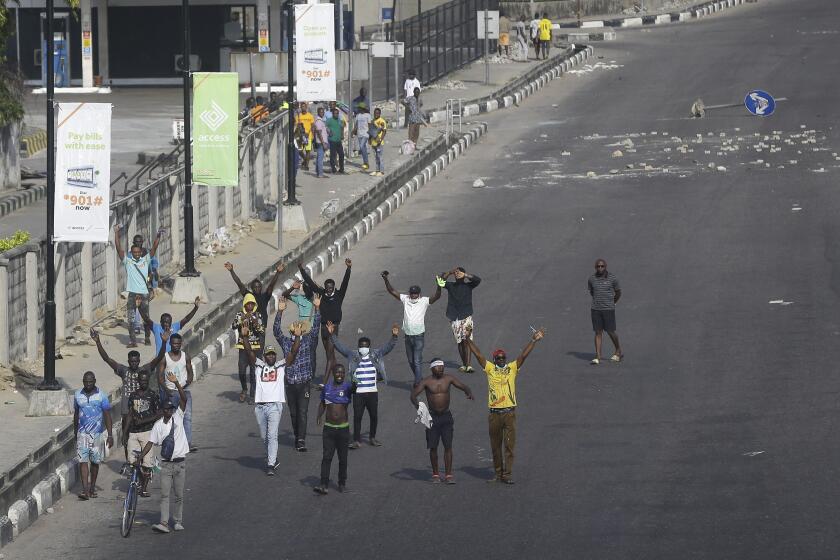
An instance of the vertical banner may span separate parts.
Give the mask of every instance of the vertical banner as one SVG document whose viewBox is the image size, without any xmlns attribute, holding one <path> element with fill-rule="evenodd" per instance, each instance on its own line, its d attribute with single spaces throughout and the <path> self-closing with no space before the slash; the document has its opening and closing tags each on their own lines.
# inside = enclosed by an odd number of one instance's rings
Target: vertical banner
<svg viewBox="0 0 840 560">
<path fill-rule="evenodd" d="M 268 15 L 265 11 L 258 13 L 258 49 L 261 53 L 270 51 L 269 40 L 269 28 Z"/>
<path fill-rule="evenodd" d="M 193 136 L 193 160 L 192 173 L 193 183 L 208 186 L 237 186 L 239 178 L 238 167 L 238 74 L 234 72 L 195 72 L 193 76 L 193 105 L 192 110 Z"/>
<path fill-rule="evenodd" d="M 54 231 L 54 241 L 59 242 L 109 242 L 111 118 L 112 105 L 108 103 L 58 103 L 57 108 Z"/>
<path fill-rule="evenodd" d="M 334 7 L 331 3 L 318 4 L 295 5 L 295 46 L 296 96 L 298 101 L 329 101 L 336 100 L 336 79 Z"/>
</svg>

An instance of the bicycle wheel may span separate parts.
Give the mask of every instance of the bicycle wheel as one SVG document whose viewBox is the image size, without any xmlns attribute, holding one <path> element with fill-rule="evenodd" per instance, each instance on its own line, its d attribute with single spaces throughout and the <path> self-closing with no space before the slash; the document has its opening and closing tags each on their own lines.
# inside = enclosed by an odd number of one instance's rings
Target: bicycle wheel
<svg viewBox="0 0 840 560">
<path fill-rule="evenodd" d="M 127 538 L 130 534 L 133 525 L 136 512 L 136 507 L 138 495 L 138 490 L 137 473 L 135 472 L 131 479 L 124 503 L 124 507 L 121 526 L 121 533 L 122 537 Z"/>
</svg>

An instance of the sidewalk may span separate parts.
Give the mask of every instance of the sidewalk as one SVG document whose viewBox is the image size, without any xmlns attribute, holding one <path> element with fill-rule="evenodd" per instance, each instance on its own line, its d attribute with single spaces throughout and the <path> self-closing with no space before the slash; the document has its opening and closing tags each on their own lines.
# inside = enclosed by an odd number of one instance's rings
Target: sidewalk
<svg viewBox="0 0 840 560">
<path fill-rule="evenodd" d="M 207 282 L 211 303 L 202 305 L 189 326 L 194 326 L 214 309 L 214 305 L 225 300 L 236 292 L 236 287 L 223 265 L 227 261 L 233 263 L 237 274 L 245 283 L 264 272 L 267 267 L 305 240 L 307 236 L 283 234 L 283 250 L 277 250 L 277 237 L 273 222 L 252 222 L 253 230 L 228 253 L 197 258 L 197 266 Z M 0 404 L 0 414 L 0 425 L 4 425 L 0 453 L 0 473 L 6 472 L 68 424 L 70 419 L 66 417 L 42 418 L 25 417 L 28 405 L 25 395 L 8 390 L 0 391 Z M 385 178 L 373 177 L 361 171 L 361 157 L 349 160 L 346 165 L 347 175 L 331 175 L 325 180 L 316 179 L 313 172 L 299 171 L 297 195 L 302 204 L 311 232 L 329 221 L 320 215 L 322 203 L 337 198 L 341 210 Z M 440 85 L 427 88 L 422 95 L 425 111 L 443 108 L 447 99 L 461 96 L 465 101 L 483 98 L 536 68 L 540 63 L 531 60 L 521 63 L 491 63 L 491 84 L 484 85 L 484 61 L 479 61 L 452 74 Z M 56 374 L 60 383 L 71 391 L 80 387 L 82 374 L 89 370 L 96 372 L 98 387 L 115 394 L 121 385 L 120 380 L 100 358 L 94 344 L 84 343 L 79 345 L 66 344 L 59 349 L 64 358 L 56 363 Z M 124 311 L 120 310 L 96 325 L 104 346 L 111 357 L 122 363 L 126 361 L 128 336 L 124 321 Z M 411 157 L 399 153 L 400 145 L 407 136 L 407 129 L 392 128 L 386 137 L 385 150 L 386 175 Z M 170 313 L 176 321 L 188 313 L 193 306 L 170 303 L 169 293 L 161 293 L 151 304 L 150 316 L 157 321 L 162 312 Z M 422 149 L 443 134 L 445 121 L 422 128 L 418 148 Z M 274 291 L 283 289 L 282 284 L 297 272 L 295 264 L 289 262 Z M 395 116 L 392 102 L 373 105 L 382 107 L 384 116 L 392 123 Z M 154 348 L 140 345 L 142 364 L 153 358 Z M 79 331 L 83 341 L 87 340 L 87 327 Z M 559 49 L 553 49 L 558 57 L 563 52 Z"/>
</svg>

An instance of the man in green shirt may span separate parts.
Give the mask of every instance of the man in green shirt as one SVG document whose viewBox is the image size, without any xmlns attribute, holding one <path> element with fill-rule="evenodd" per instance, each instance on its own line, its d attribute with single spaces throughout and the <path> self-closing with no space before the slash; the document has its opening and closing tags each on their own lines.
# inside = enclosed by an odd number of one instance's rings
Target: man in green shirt
<svg viewBox="0 0 840 560">
<path fill-rule="evenodd" d="M 343 140 L 345 124 L 343 119 L 339 115 L 339 109 L 335 106 L 332 110 L 332 116 L 326 120 L 326 125 L 329 132 L 330 160 L 331 172 L 336 174 L 336 159 L 338 159 L 339 168 L 338 172 L 344 174 L 344 160 L 345 156 L 343 146 Z"/>
</svg>

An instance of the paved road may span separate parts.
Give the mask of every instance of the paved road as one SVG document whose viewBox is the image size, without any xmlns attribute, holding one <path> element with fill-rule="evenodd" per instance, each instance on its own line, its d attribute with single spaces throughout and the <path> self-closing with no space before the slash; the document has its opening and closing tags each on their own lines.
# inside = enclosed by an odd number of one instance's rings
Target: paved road
<svg viewBox="0 0 840 560">
<path fill-rule="evenodd" d="M 349 494 L 317 497 L 310 491 L 318 472 L 320 438 L 311 427 L 309 454 L 293 454 L 285 416 L 279 477 L 265 478 L 252 410 L 235 402 L 234 361 L 224 359 L 196 389 L 196 433 L 203 450 L 191 458 L 184 533 L 160 538 L 143 526 L 127 541 L 117 537 L 120 482 L 106 475 L 98 503 L 63 500 L 56 513 L 22 535 L 6 556 L 18 558 L 112 558 L 132 548 L 145 554 L 176 554 L 185 559 L 230 555 L 312 558 L 339 553 L 351 558 L 827 558 L 837 556 L 840 540 L 830 521 L 837 517 L 837 383 L 831 349 L 840 333 L 836 316 L 840 255 L 836 243 L 838 148 L 836 89 L 840 15 L 829 0 L 768 1 L 696 24 L 625 34 L 622 43 L 598 49 L 607 67 L 559 81 L 519 108 L 492 116 L 490 136 L 357 247 L 342 337 L 352 343 L 360 327 L 378 343 L 401 311 L 382 289 L 378 272 L 387 267 L 399 289 L 416 282 L 431 291 L 434 272 L 460 263 L 485 279 L 476 294 L 477 342 L 484 350 L 503 345 L 511 355 L 527 340 L 528 325 L 546 325 L 549 336 L 530 358 L 520 379 L 516 487 L 489 486 L 482 481 L 490 475 L 483 378 L 463 376 L 479 396 L 475 403 L 454 394 L 457 486 L 431 486 L 421 431 L 410 423 L 406 370 L 400 346 L 389 359 L 389 373 L 399 381 L 382 392 L 381 436 L 386 446 L 351 452 Z M 595 257 L 605 257 L 625 288 L 617 318 L 628 359 L 621 365 L 588 366 L 592 351 L 585 283 Z M 758 86 L 790 99 L 773 119 L 751 119 L 738 109 L 697 120 L 683 119 L 696 96 L 710 104 L 734 101 Z M 426 357 L 456 358 L 440 301 L 429 313 Z M 155 502 L 148 500 L 140 518 L 155 522 Z M 475 177 L 485 177 L 486 188 L 472 188 Z"/>
</svg>

